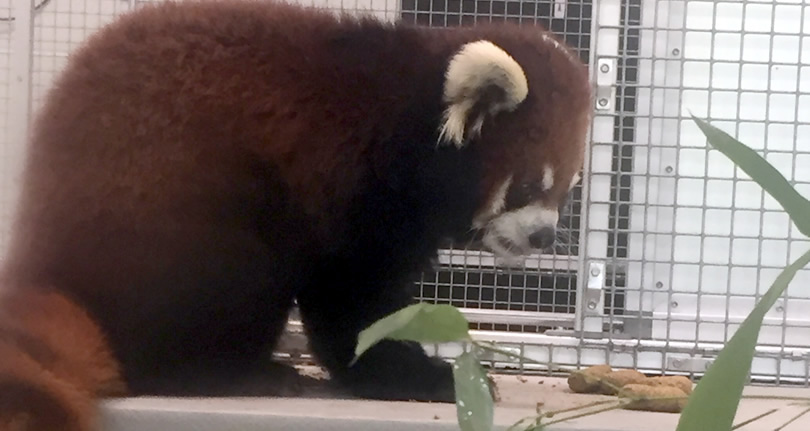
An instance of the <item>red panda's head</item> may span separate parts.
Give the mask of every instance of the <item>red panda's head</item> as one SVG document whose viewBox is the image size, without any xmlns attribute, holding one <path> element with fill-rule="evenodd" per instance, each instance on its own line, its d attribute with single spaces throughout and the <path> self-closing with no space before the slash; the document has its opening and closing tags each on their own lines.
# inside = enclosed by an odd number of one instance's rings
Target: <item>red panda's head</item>
<svg viewBox="0 0 810 431">
<path fill-rule="evenodd" d="M 446 71 L 444 90 L 445 109 L 440 138 L 442 144 L 459 147 L 474 146 L 483 159 L 483 176 L 481 180 L 478 206 L 472 228 L 482 230 L 484 245 L 501 257 L 515 257 L 548 248 L 554 244 L 560 208 L 580 178 L 591 115 L 591 91 L 586 67 L 571 51 L 545 32 L 516 31 L 511 34 L 493 34 L 490 40 L 479 40 L 465 44 L 452 56 Z"/>
</svg>

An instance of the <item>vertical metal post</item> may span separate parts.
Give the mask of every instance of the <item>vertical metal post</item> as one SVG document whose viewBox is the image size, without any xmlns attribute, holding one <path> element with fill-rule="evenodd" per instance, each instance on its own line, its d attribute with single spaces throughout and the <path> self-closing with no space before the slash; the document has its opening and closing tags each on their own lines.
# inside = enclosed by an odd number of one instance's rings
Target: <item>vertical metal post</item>
<svg viewBox="0 0 810 431">
<path fill-rule="evenodd" d="M 600 205 L 594 205 L 594 200 L 599 201 L 610 195 L 610 182 L 607 175 L 611 170 L 611 154 L 608 150 L 613 140 L 613 126 L 615 110 L 615 86 L 617 70 L 615 66 L 618 56 L 620 29 L 621 6 L 622 0 L 601 0 L 594 2 L 594 16 L 592 20 L 591 39 L 591 60 L 589 64 L 594 82 L 594 118 L 589 139 L 592 144 L 585 165 L 585 173 L 583 183 L 583 230 L 578 281 L 578 290 L 575 323 L 575 331 L 584 334 L 602 333 L 603 320 L 605 268 L 604 262 L 607 258 L 607 233 L 594 231 L 607 215 L 601 211 Z M 599 273 L 597 277 L 590 275 L 599 267 Z M 596 306 L 589 309 L 588 304 L 595 304 Z"/>
<path fill-rule="evenodd" d="M 11 207 L 4 212 L 13 218 L 15 213 L 20 190 L 20 177 L 29 130 L 32 107 L 32 88 L 31 83 L 33 59 L 33 24 L 34 0 L 12 0 L 10 14 L 14 19 L 11 23 L 9 69 L 9 100 L 6 151 L 7 157 L 15 162 L 6 164 L 7 168 L 1 174 L 0 181 L 9 185 L 6 203 Z"/>
<path fill-rule="evenodd" d="M 14 149 L 15 157 L 23 153 L 28 136 L 32 107 L 32 95 L 33 39 L 34 35 L 33 28 L 34 0 L 13 0 L 12 5 L 13 27 L 11 35 L 10 79 L 10 102 L 11 108 L 9 112 L 9 146 Z"/>
</svg>

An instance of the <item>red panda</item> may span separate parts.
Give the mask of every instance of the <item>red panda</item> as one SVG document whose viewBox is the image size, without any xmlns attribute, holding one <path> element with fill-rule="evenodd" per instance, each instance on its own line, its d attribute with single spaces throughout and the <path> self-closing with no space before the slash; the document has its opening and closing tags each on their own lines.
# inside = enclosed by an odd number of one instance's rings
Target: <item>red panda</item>
<svg viewBox="0 0 810 431">
<path fill-rule="evenodd" d="M 0 309 L 0 430 L 93 430 L 100 399 L 126 395 L 241 395 L 246 382 L 268 382 L 253 394 L 279 394 L 266 355 L 273 347 L 296 300 L 314 353 L 334 381 L 353 396 L 394 400 L 454 401 L 451 367 L 413 343 L 384 341 L 349 367 L 358 332 L 380 318 L 411 303 L 410 280 L 435 255 L 441 240 L 480 231 L 485 245 L 501 257 L 520 256 L 552 245 L 559 206 L 578 180 L 582 168 L 592 100 L 588 70 L 567 47 L 541 28 L 494 24 L 441 30 L 385 23 L 277 2 L 237 1 L 165 2 L 126 14 L 98 32 L 72 55 L 33 123 L 9 257 L 2 270 Z"/>
</svg>

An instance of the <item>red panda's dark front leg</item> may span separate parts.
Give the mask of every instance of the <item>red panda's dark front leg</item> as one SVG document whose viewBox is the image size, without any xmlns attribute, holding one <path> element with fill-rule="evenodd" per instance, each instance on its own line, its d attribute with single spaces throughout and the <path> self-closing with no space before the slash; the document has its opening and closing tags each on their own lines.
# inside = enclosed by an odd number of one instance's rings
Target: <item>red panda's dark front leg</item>
<svg viewBox="0 0 810 431">
<path fill-rule="evenodd" d="M 0 431 L 94 431 L 98 397 L 123 395 L 125 391 L 118 370 L 118 364 L 109 351 L 101 333 L 93 322 L 78 306 L 59 294 L 25 290 L 4 294 L 0 300 Z"/>
<path fill-rule="evenodd" d="M 454 403 L 455 399 L 454 383 L 451 365 L 439 358 L 429 357 L 419 343 L 385 340 L 370 349 L 353 365 L 343 371 L 341 382 L 357 396 L 373 399 Z"/>
<path fill-rule="evenodd" d="M 420 344 L 416 343 L 385 340 L 370 349 L 353 365 L 348 366 L 353 358 L 358 333 L 380 318 L 412 303 L 412 296 L 405 287 L 376 290 L 360 289 L 363 294 L 351 294 L 337 286 L 322 287 L 303 292 L 299 297 L 299 304 L 312 351 L 337 384 L 355 396 L 372 399 L 447 402 L 455 402 L 454 384 L 451 365 L 441 359 L 428 356 Z M 347 287 L 352 282 L 345 281 Z"/>
</svg>

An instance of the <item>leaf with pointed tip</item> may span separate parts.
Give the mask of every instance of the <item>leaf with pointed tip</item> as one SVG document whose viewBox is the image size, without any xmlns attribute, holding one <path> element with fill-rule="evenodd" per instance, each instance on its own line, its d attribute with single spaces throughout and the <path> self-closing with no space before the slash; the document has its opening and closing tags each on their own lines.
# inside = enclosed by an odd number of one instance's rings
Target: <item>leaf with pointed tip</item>
<svg viewBox="0 0 810 431">
<path fill-rule="evenodd" d="M 725 155 L 756 182 L 784 208 L 800 232 L 806 236 L 810 236 L 810 202 L 796 191 L 778 170 L 751 148 L 743 144 L 721 130 L 703 121 L 692 115 L 693 119 L 707 138 L 709 143 Z"/>
<path fill-rule="evenodd" d="M 439 304 L 418 303 L 399 310 L 377 321 L 359 334 L 355 350 L 355 357 L 352 364 L 366 351 L 383 339 L 404 340 L 426 343 L 441 343 L 465 340 L 469 339 L 469 323 L 460 311 L 451 305 Z"/>
</svg>

